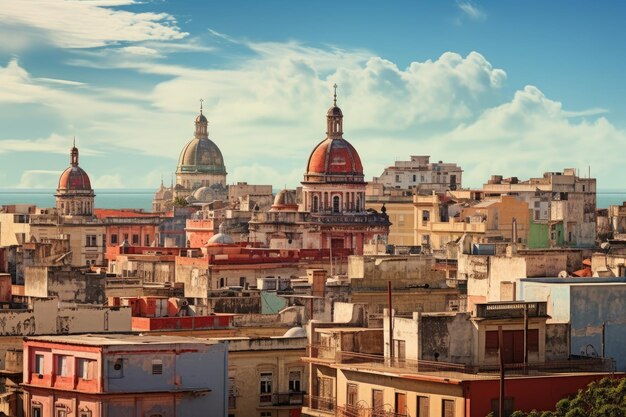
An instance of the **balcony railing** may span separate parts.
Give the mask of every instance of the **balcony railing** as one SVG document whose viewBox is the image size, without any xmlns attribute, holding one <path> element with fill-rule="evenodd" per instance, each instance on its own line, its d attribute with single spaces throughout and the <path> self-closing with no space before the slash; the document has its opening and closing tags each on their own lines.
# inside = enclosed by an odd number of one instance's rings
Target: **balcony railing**
<svg viewBox="0 0 626 417">
<path fill-rule="evenodd" d="M 261 394 L 259 398 L 259 406 L 263 407 L 272 406 L 300 406 L 304 404 L 305 392 L 286 392 L 284 393 Z"/>
<path fill-rule="evenodd" d="M 305 405 L 312 409 L 330 412 L 334 412 L 336 406 L 334 398 L 328 397 L 309 396 L 305 396 Z"/>
<path fill-rule="evenodd" d="M 375 409 L 364 406 L 358 405 L 357 406 L 351 405 L 347 405 L 343 406 L 337 406 L 337 411 L 336 416 L 341 417 L 410 417 L 409 414 L 400 414 L 393 411 L 387 410 L 391 407 L 388 405 L 384 407 Z"/>
<path fill-rule="evenodd" d="M 477 378 L 490 377 L 499 372 L 499 365 L 472 365 L 422 360 L 415 360 L 352 352 L 333 350 L 329 347 L 317 345 L 308 345 L 308 360 L 317 358 L 325 362 L 332 361 L 337 364 L 351 364 L 374 369 L 380 368 L 390 370 L 396 369 L 403 372 L 416 373 L 448 373 L 453 372 L 467 374 Z M 610 372 L 615 370 L 615 360 L 608 358 L 573 357 L 568 360 L 526 364 L 521 363 L 505 364 L 505 370 L 508 375 L 548 374 L 570 372 Z"/>
</svg>

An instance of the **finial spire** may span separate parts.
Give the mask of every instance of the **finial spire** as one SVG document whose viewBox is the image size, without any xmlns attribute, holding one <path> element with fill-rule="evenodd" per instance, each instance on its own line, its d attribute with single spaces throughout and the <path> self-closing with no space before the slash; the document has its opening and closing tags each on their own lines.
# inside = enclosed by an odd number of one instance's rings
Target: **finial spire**
<svg viewBox="0 0 626 417">
<path fill-rule="evenodd" d="M 202 115 L 203 111 L 203 101 L 204 101 L 201 97 L 200 102 L 200 112 Z"/>
<path fill-rule="evenodd" d="M 333 105 L 336 106 L 337 106 L 337 87 L 338 87 L 336 83 L 333 85 L 334 89 L 334 100 Z"/>
<path fill-rule="evenodd" d="M 75 149 L 75 134 L 73 137 L 73 146 Z"/>
</svg>

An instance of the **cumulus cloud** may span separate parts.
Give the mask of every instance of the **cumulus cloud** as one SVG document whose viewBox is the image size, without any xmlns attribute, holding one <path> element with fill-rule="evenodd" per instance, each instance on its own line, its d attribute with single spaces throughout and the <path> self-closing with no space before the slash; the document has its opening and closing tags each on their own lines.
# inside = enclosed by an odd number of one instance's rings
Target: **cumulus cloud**
<svg viewBox="0 0 626 417">
<path fill-rule="evenodd" d="M 136 13 L 124 10 L 117 10 L 112 7 L 131 5 L 136 2 L 131 0 L 109 1 L 91 1 L 69 0 L 62 1 L 34 0 L 25 1 L 17 0 L 4 0 L 0 9 L 0 22 L 9 25 L 24 25 L 31 28 L 32 36 L 41 40 L 45 39 L 57 46 L 65 48 L 93 48 L 123 42 L 137 42 L 155 40 L 164 41 L 184 38 L 187 34 L 178 28 L 173 17 L 165 13 Z M 21 40 L 22 47 L 28 42 Z"/>
<path fill-rule="evenodd" d="M 339 84 L 338 101 L 344 112 L 344 133 L 361 155 L 367 177 L 378 176 L 384 167 L 415 154 L 431 155 L 433 159 L 457 162 L 464 168 L 465 184 L 480 185 L 493 173 L 524 178 L 541 175 L 543 171 L 592 165 L 598 175 L 618 160 L 618 153 L 604 151 L 625 142 L 626 134 L 612 125 L 602 109 L 568 110 L 563 104 L 544 95 L 540 88 L 529 85 L 511 95 L 506 88 L 507 74 L 476 51 L 464 56 L 449 51 L 435 59 L 413 62 L 405 67 L 363 50 L 344 50 L 332 47 L 313 47 L 297 43 L 248 43 L 235 40 L 239 49 L 248 48 L 239 59 L 221 67 L 190 67 L 171 63 L 154 55 L 163 51 L 148 44 L 89 53 L 71 62 L 75 65 L 140 72 L 146 75 L 142 88 L 112 88 L 100 85 L 80 85 L 81 79 L 59 84 L 32 77 L 15 59 L 0 69 L 0 103 L 37 103 L 40 97 L 84 137 L 86 146 L 110 158 L 110 163 L 90 165 L 95 185 L 135 187 L 158 186 L 161 174 L 169 184 L 169 173 L 175 169 L 179 151 L 193 136 L 193 122 L 202 97 L 211 137 L 222 150 L 231 182 L 243 181 L 293 187 L 301 180 L 310 151 L 325 135 L 325 114 L 332 101 L 332 84 Z M 66 154 L 68 146 L 50 142 L 39 145 L 0 141 L 0 151 L 49 147 Z M 605 174 L 604 188 L 618 183 L 614 175 Z M 117 171 L 113 175 L 108 172 L 113 160 Z M 146 89 L 150 79 L 156 80 Z"/>
<path fill-rule="evenodd" d="M 27 170 L 23 172 L 19 181 L 15 188 L 27 188 L 31 189 L 42 188 L 56 188 L 60 173 L 59 171 L 47 170 Z"/>
</svg>

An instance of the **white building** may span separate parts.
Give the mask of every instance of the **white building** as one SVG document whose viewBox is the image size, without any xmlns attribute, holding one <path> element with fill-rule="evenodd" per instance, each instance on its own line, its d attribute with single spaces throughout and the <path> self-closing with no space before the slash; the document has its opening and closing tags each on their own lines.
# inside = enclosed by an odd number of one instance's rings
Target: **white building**
<svg viewBox="0 0 626 417">
<path fill-rule="evenodd" d="M 430 156 L 412 156 L 409 161 L 396 161 L 394 166 L 387 167 L 379 177 L 373 177 L 373 189 L 376 190 L 375 184 L 381 184 L 385 188 L 391 188 L 407 190 L 414 190 L 418 192 L 443 192 L 447 190 L 455 190 L 461 187 L 463 170 L 455 163 L 445 163 L 441 161 L 434 163 L 429 162 Z M 380 186 L 378 188 L 379 192 L 383 191 Z"/>
</svg>

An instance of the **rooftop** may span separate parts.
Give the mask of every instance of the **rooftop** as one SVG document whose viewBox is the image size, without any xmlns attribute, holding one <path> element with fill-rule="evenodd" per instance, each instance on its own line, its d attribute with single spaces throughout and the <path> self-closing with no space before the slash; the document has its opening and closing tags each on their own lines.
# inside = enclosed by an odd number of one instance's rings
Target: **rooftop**
<svg viewBox="0 0 626 417">
<path fill-rule="evenodd" d="M 217 343 L 208 340 L 189 337 L 173 336 L 160 336 L 127 334 L 111 334 L 107 335 L 95 334 L 87 334 L 85 335 L 49 336 L 27 337 L 24 341 L 31 342 L 40 342 L 65 344 L 91 346 L 150 345 L 190 344 L 200 344 L 211 345 Z"/>
</svg>

